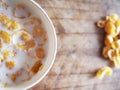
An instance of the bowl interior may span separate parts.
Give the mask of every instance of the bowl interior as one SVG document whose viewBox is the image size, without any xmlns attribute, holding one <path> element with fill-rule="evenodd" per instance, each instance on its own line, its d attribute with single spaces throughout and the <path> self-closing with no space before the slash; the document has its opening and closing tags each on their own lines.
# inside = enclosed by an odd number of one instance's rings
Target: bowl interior
<svg viewBox="0 0 120 90">
<path fill-rule="evenodd" d="M 40 18 L 41 19 L 45 29 L 47 33 L 48 39 L 47 53 L 46 57 L 44 61 L 44 66 L 42 70 L 40 71 L 34 76 L 33 77 L 32 79 L 21 84 L 17 85 L 13 87 L 0 88 L 0 90 L 23 90 L 31 87 L 37 83 L 42 79 L 43 79 L 46 74 L 47 74 L 51 67 L 54 61 L 55 56 L 57 47 L 56 36 L 54 28 L 52 23 L 48 16 L 45 12 L 35 1 L 31 0 L 10 0 L 8 1 L 10 5 L 14 4 L 12 3 L 19 4 L 17 3 L 25 5 L 29 11 L 30 11 L 35 14 L 35 16 Z"/>
</svg>

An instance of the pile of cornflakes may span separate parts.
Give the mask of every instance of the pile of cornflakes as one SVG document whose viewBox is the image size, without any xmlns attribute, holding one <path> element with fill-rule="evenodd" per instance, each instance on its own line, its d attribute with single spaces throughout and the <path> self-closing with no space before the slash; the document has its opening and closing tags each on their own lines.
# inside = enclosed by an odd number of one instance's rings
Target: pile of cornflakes
<svg viewBox="0 0 120 90">
<path fill-rule="evenodd" d="M 97 26 L 101 28 L 105 28 L 104 29 L 106 33 L 104 41 L 105 45 L 103 49 L 103 53 L 102 51 L 103 56 L 111 61 L 114 65 L 114 67 L 119 68 L 120 68 L 120 19 L 119 19 L 117 14 L 113 14 L 109 16 L 106 16 L 105 20 L 99 21 L 97 22 Z M 109 67 L 103 67 L 105 68 L 100 69 L 97 73 L 96 77 L 99 78 L 101 78 L 105 75 L 111 75 L 112 73 L 112 69 Z"/>
</svg>

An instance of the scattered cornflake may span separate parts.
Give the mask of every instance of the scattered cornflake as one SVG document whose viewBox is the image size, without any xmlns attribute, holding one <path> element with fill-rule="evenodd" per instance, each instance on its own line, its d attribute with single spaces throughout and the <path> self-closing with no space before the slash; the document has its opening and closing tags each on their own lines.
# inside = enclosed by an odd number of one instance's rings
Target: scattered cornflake
<svg viewBox="0 0 120 90">
<path fill-rule="evenodd" d="M 112 73 L 112 69 L 109 67 L 103 67 L 105 68 L 101 68 L 101 69 L 97 71 L 96 76 L 97 78 L 102 79 L 105 75 L 110 76 Z"/>
</svg>

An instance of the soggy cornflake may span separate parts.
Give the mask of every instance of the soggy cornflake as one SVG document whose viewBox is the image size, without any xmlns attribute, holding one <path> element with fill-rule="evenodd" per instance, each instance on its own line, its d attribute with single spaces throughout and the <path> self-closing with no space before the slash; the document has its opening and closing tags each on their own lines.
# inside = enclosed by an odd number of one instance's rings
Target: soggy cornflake
<svg viewBox="0 0 120 90">
<path fill-rule="evenodd" d="M 34 45 L 36 45 L 34 40 L 30 40 L 26 42 L 25 43 L 23 46 L 24 50 L 28 50 L 26 51 L 30 50 L 36 46 Z"/>
<path fill-rule="evenodd" d="M 43 59 L 45 56 L 45 52 L 43 48 L 41 47 L 39 48 L 37 48 L 36 51 L 36 55 L 38 58 Z"/>
<path fill-rule="evenodd" d="M 10 76 L 11 80 L 14 82 L 15 82 L 17 78 L 21 75 L 23 74 L 21 73 L 25 70 L 22 68 L 20 69 L 11 75 Z"/>
<path fill-rule="evenodd" d="M 41 37 L 45 42 L 46 40 L 47 39 L 45 30 L 43 28 L 43 26 L 42 28 L 39 24 L 39 26 L 35 26 L 32 33 L 34 35 L 32 36 L 36 38 Z"/>
<path fill-rule="evenodd" d="M 20 19 L 23 19 L 28 17 L 32 15 L 31 14 L 23 5 L 19 4 L 20 5 L 17 5 L 14 7 L 12 13 L 13 11 L 13 16 Z"/>
<path fill-rule="evenodd" d="M 16 47 L 24 50 L 28 50 L 27 51 L 35 47 L 35 42 L 32 37 L 28 32 L 24 31 L 20 31 L 14 34 L 13 35 L 13 45 L 14 43 Z M 15 41 L 15 39 L 16 39 L 16 40 Z M 17 43 L 17 41 L 18 41 L 18 42 Z"/>
<path fill-rule="evenodd" d="M 35 74 L 36 73 L 40 70 L 41 70 L 41 69 L 43 66 L 41 62 L 41 61 L 38 60 L 38 62 L 37 60 L 33 66 L 32 65 L 31 72 Z"/>
<path fill-rule="evenodd" d="M 3 87 L 8 87 L 9 84 L 7 83 L 2 84 L 5 86 Z"/>
</svg>

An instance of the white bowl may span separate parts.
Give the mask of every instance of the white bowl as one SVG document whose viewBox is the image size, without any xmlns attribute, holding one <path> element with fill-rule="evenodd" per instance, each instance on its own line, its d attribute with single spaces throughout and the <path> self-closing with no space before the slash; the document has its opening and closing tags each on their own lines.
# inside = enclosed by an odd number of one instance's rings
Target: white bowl
<svg viewBox="0 0 120 90">
<path fill-rule="evenodd" d="M 55 30 L 53 25 L 50 19 L 46 13 L 40 6 L 40 5 L 33 0 L 9 0 L 10 3 L 14 3 L 12 2 L 16 3 L 16 2 L 24 5 L 32 12 L 37 16 L 41 18 L 42 22 L 45 27 L 46 33 L 47 31 L 48 41 L 48 45 L 47 56 L 46 56 L 43 69 L 40 71 L 34 76 L 33 77 L 32 79 L 21 84 L 17 85 L 13 87 L 12 86 L 10 87 L 0 87 L 0 90 L 25 90 L 33 86 L 42 80 L 48 72 L 53 64 L 55 58 L 57 47 L 57 42 Z"/>
</svg>

